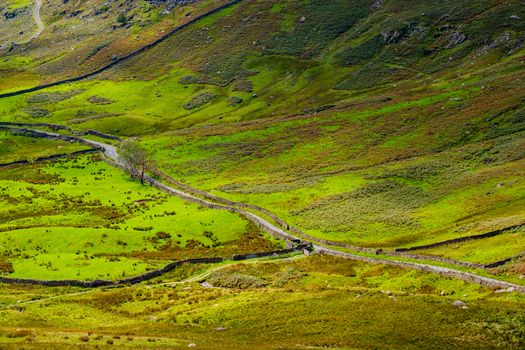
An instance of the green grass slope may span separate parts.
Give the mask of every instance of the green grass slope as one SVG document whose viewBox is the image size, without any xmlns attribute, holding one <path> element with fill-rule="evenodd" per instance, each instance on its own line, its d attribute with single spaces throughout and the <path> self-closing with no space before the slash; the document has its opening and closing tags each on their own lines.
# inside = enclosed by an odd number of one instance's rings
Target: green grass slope
<svg viewBox="0 0 525 350">
<path fill-rule="evenodd" d="M 119 277 L 138 275 L 154 268 L 159 268 L 171 261 L 197 257 L 214 256 L 224 256 L 272 249 L 279 246 L 269 240 L 252 224 L 229 212 L 207 209 L 161 193 L 130 179 L 120 171 L 100 161 L 96 155 L 41 164 L 15 166 L 2 169 L 0 175 L 0 198 L 3 204 L 0 210 L 0 252 L 2 273 L 18 278 L 63 279 L 115 279 Z"/>
<path fill-rule="evenodd" d="M 222 288 L 205 288 L 194 282 L 165 284 L 155 280 L 151 285 L 89 291 L 10 286 L 0 292 L 0 342 L 5 349 L 27 348 L 32 349 L 49 348 L 60 349 L 83 348 L 186 349 L 193 346 L 204 349 L 254 349 L 299 348 L 362 349 L 374 348 L 393 349 L 520 349 L 523 345 L 523 297 L 494 294 L 484 288 L 421 273 L 381 266 L 373 266 L 326 257 L 313 257 L 281 261 L 273 261 L 214 268 L 204 279 L 219 284 Z M 173 281 L 183 281 L 189 275 L 204 271 L 202 267 L 187 267 L 168 277 Z M 463 308 L 451 304 L 458 298 L 465 301 Z"/>
<path fill-rule="evenodd" d="M 314 238 L 387 250 L 419 246 L 525 224 L 525 8 L 520 0 L 429 1 L 373 0 L 245 0 L 185 27 L 157 45 L 87 80 L 0 99 L 0 122 L 61 124 L 79 132 L 91 129 L 136 140 L 153 153 L 156 167 L 177 180 L 225 198 L 264 207 Z M 223 266 L 185 266 L 145 285 L 90 290 L 5 285 L 0 292 L 0 348 L 187 348 L 191 344 L 206 349 L 338 348 L 433 349 L 524 348 L 523 297 L 421 272 L 315 256 Z M 178 259 L 269 250 L 282 246 L 236 214 L 199 207 L 143 186 L 95 154 L 56 161 L 0 168 L 0 268 L 2 276 L 51 279 L 113 279 L 140 274 Z M 39 39 L 10 48 L 9 43 L 22 35 L 12 29 L 26 17 L 29 3 L 16 2 L 0 5 L 0 12 L 22 9 L 16 19 L 0 18 L 0 63 L 0 92 L 13 91 L 93 71 L 153 41 L 173 29 L 227 1 L 192 1 L 172 7 L 175 1 L 72 1 L 48 0 L 41 11 L 47 28 Z M 524 252 L 523 227 L 489 238 L 445 245 L 414 253 L 485 264 Z M 0 132 L 0 163 L 85 149 L 72 143 L 26 138 Z M 524 257 L 485 271 L 461 269 L 524 284 Z M 205 280 L 217 288 L 198 285 Z"/>
<path fill-rule="evenodd" d="M 522 179 L 524 150 L 523 59 L 523 8 L 516 2 L 479 1 L 466 3 L 444 2 L 440 4 L 360 1 L 346 2 L 280 2 L 248 0 L 198 21 L 156 46 L 91 80 L 1 100 L 0 109 L 4 120 L 23 122 L 44 121 L 67 125 L 79 130 L 92 129 L 124 136 L 138 136 L 155 154 L 160 168 L 177 179 L 225 197 L 266 207 L 313 236 L 365 246 L 388 247 L 412 246 L 504 228 L 524 222 L 525 185 Z M 5 63 L 24 58 L 14 53 L 7 54 Z M 174 14 L 191 9 L 181 5 Z M 139 33 L 147 33 L 150 27 L 145 25 Z M 204 8 L 208 2 L 190 5 Z"/>
</svg>

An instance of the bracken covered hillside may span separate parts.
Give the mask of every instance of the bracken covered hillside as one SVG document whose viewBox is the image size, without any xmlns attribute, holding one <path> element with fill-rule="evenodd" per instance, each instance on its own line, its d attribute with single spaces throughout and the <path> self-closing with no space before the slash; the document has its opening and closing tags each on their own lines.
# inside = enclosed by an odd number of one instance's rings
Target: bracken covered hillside
<svg viewBox="0 0 525 350">
<path fill-rule="evenodd" d="M 234 199 L 259 205 L 275 211 L 312 236 L 367 246 L 394 247 L 426 243 L 523 224 L 525 187 L 522 176 L 525 152 L 523 41 L 525 9 L 519 1 L 443 1 L 435 4 L 427 1 L 254 1 L 246 0 L 206 17 L 168 37 L 165 41 L 86 81 L 56 88 L 62 94 L 57 103 L 52 90 L 5 99 L 1 108 L 5 121 L 44 121 L 128 136 L 140 135 L 143 142 L 155 150 L 161 168 L 176 178 Z M 220 2 L 206 1 L 173 7 L 173 3 L 115 2 L 102 13 L 96 1 L 80 4 L 55 2 L 45 12 L 50 27 L 41 39 L 3 53 L 3 72 L 31 78 L 11 79 L 3 85 L 5 91 L 71 76 L 95 69 L 135 49 Z M 128 21 L 120 24 L 114 13 L 124 13 Z"/>
<path fill-rule="evenodd" d="M 0 3 L 0 268 L 1 274 L 15 278 L 117 280 L 157 269 L 174 260 L 201 257 L 223 257 L 285 248 L 235 210 L 216 210 L 143 187 L 97 153 L 47 161 L 72 152 L 101 152 L 66 140 L 73 135 L 118 146 L 121 139 L 137 141 L 151 158 L 150 174 L 180 190 L 254 213 L 305 241 L 389 263 L 393 260 L 452 268 L 525 286 L 525 4 L 520 0 L 425 1 L 377 0 L 274 0 L 115 1 L 43 0 L 41 15 L 46 28 L 37 39 L 28 40 L 36 29 L 30 1 L 11 0 Z M 317 256 L 222 267 L 186 266 L 146 285 L 83 294 L 75 289 L 52 289 L 61 302 L 47 301 L 44 290 L 10 286 L 23 304 L 0 292 L 0 340 L 35 336 L 67 348 L 71 344 L 182 348 L 194 343 L 205 348 L 269 348 L 306 346 L 340 348 L 523 348 L 523 298 L 506 290 L 477 286 L 423 272 Z M 31 139 L 16 126 L 62 133 L 61 140 Z M 66 329 L 67 335 L 55 333 L 41 338 L 47 328 Z M 85 329 L 93 330 L 100 338 L 80 339 Z M 195 283 L 206 280 L 219 288 L 207 289 Z M 27 335 L 3 323 L 31 330 Z"/>
</svg>

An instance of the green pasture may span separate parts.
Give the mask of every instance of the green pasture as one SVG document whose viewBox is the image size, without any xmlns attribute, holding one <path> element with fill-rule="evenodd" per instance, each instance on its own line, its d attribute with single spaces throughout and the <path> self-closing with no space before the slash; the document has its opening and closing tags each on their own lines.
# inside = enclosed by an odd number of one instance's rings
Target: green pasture
<svg viewBox="0 0 525 350">
<path fill-rule="evenodd" d="M 186 254 L 183 248 L 188 245 L 198 250 L 192 253 L 201 256 L 231 244 L 250 232 L 255 235 L 254 245 L 264 241 L 256 229 L 249 228 L 247 222 L 234 214 L 224 211 L 207 209 L 164 194 L 153 188 L 141 185 L 119 170 L 97 160 L 97 156 L 86 156 L 44 164 L 20 166 L 3 169 L 0 175 L 0 199 L 3 203 L 0 212 L 1 246 L 3 258 L 11 263 L 14 271 L 8 275 L 15 277 L 61 279 L 74 278 L 87 279 L 139 274 L 164 262 L 191 254 L 191 247 Z M 248 245 L 238 251 L 264 249 L 264 246 Z M 227 253 L 235 255 L 235 247 L 230 247 Z"/>
<path fill-rule="evenodd" d="M 8 286 L 0 295 L 1 344 L 6 348 L 14 348 L 28 342 L 34 347 L 75 348 L 79 347 L 184 348 L 193 343 L 203 349 L 244 348 L 269 349 L 279 346 L 329 346 L 337 349 L 358 348 L 381 345 L 387 348 L 418 348 L 430 345 L 438 349 L 451 347 L 468 349 L 479 348 L 519 348 L 522 343 L 521 295 L 497 295 L 489 289 L 424 273 L 377 265 L 373 266 L 329 257 L 310 257 L 289 260 L 239 264 L 223 267 L 183 267 L 170 277 L 173 282 L 212 268 L 206 280 L 221 284 L 220 288 L 205 289 L 195 283 L 178 284 L 158 284 L 102 290 L 84 291 L 73 288 L 51 288 Z M 452 305 L 457 299 L 466 303 L 464 308 Z M 259 281 L 256 287 L 252 281 Z"/>
</svg>

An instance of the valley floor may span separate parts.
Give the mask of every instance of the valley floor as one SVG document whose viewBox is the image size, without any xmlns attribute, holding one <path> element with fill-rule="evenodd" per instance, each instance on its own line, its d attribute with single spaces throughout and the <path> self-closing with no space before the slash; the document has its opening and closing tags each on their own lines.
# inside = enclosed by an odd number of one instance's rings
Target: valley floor
<svg viewBox="0 0 525 350">
<path fill-rule="evenodd" d="M 409 349 L 525 349 L 525 47 L 525 9 L 519 0 L 430 1 L 309 0 L 87 1 L 75 0 L 7 0 L 0 3 L 0 349 Z"/>
</svg>

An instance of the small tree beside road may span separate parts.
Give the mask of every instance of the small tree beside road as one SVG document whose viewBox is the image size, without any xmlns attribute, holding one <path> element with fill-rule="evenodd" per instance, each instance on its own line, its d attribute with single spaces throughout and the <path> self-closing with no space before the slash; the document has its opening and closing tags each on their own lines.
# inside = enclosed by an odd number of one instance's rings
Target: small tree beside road
<svg viewBox="0 0 525 350">
<path fill-rule="evenodd" d="M 153 164 L 152 154 L 147 150 L 141 146 L 138 142 L 134 141 L 124 141 L 120 147 L 120 156 L 127 162 L 136 168 L 138 172 L 138 176 L 142 184 L 144 184 L 145 172 L 149 165 Z"/>
</svg>

